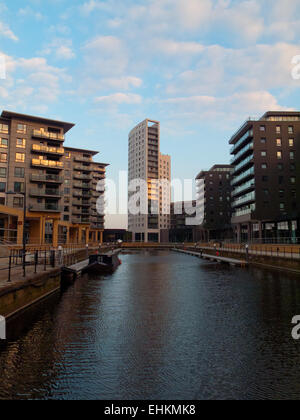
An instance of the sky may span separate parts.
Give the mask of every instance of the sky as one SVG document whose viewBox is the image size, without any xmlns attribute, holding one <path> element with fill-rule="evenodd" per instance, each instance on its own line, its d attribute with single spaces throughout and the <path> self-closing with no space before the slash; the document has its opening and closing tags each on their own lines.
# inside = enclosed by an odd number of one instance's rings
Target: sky
<svg viewBox="0 0 300 420">
<path fill-rule="evenodd" d="M 192 179 L 203 169 L 209 169 L 213 164 L 228 163 L 230 158 L 228 140 L 249 116 L 258 118 L 267 110 L 299 110 L 300 80 L 292 77 L 292 58 L 300 54 L 300 0 L 104 0 L 13 0 L 4 2 L 0 0 L 0 57 L 5 55 L 6 79 L 0 79 L 0 108 L 72 122 L 77 125 L 67 135 L 66 145 L 99 150 L 98 161 L 110 163 L 107 173 L 108 178 L 117 180 L 119 171 L 128 169 L 128 133 L 138 123 L 146 118 L 161 121 L 161 151 L 172 156 L 172 178 Z M 125 227 L 127 217 L 107 217 L 107 227 Z"/>
</svg>

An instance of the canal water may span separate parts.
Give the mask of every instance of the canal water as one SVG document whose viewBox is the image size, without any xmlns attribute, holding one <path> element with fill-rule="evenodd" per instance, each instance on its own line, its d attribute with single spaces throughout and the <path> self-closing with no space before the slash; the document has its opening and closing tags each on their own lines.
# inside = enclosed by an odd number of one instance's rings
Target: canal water
<svg viewBox="0 0 300 420">
<path fill-rule="evenodd" d="M 0 346 L 0 399 L 233 399 L 300 399 L 300 343 L 291 338 L 291 318 L 300 312 L 300 279 L 296 276 L 256 269 L 247 270 L 219 265 L 176 253 L 145 251 L 122 256 L 123 263 L 113 275 L 100 278 L 83 278 L 63 293 L 55 296 L 24 314 L 9 324 L 9 342 Z"/>
</svg>

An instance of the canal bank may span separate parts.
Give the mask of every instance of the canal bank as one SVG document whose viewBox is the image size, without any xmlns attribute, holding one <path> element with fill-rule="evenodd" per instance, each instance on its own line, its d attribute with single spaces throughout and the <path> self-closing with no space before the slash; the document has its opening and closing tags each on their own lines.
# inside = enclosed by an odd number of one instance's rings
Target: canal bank
<svg viewBox="0 0 300 420">
<path fill-rule="evenodd" d="M 195 247 L 173 248 L 174 251 L 188 254 L 199 258 L 210 259 L 220 263 L 226 263 L 235 266 L 243 266 L 241 267 L 254 266 L 269 269 L 298 274 L 300 274 L 300 255 L 299 251 L 295 252 L 288 251 L 283 247 L 265 248 L 261 247 L 256 249 L 254 248 L 245 249 L 245 247 L 227 248 L 226 246 L 222 247 Z"/>
<path fill-rule="evenodd" d="M 43 252 L 42 258 L 40 260 L 40 264 L 34 264 L 36 260 L 34 252 L 31 259 L 29 254 L 26 258 L 33 261 L 25 264 L 25 270 L 21 264 L 13 265 L 9 268 L 0 270 L 0 314 L 8 319 L 14 316 L 21 311 L 57 292 L 65 285 L 63 272 L 64 268 L 75 271 L 77 264 L 80 263 L 84 269 L 88 264 L 88 256 L 100 250 L 84 248 L 76 250 L 75 252 L 63 254 L 58 251 Z M 105 252 L 109 249 L 105 247 Z M 78 276 L 74 276 L 74 281 L 77 277 Z M 25 271 L 25 278 L 23 275 Z"/>
</svg>

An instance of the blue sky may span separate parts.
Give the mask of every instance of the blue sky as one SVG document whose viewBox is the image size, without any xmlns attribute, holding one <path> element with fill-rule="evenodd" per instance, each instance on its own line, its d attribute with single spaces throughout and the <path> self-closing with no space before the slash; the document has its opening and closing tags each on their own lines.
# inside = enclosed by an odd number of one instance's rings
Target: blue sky
<svg viewBox="0 0 300 420">
<path fill-rule="evenodd" d="M 76 126 L 67 137 L 67 145 L 100 150 L 99 161 L 111 163 L 107 176 L 117 179 L 119 170 L 127 170 L 127 140 L 130 129 L 146 117 L 161 121 L 161 151 L 172 155 L 172 176 L 176 178 L 193 178 L 202 169 L 206 169 L 216 163 L 227 163 L 229 159 L 228 139 L 248 116 L 258 117 L 267 110 L 298 109 L 300 82 L 291 77 L 293 55 L 300 55 L 300 0 L 146 0 L 142 1 L 120 0 L 27 0 L 0 1 L 0 53 L 6 56 L 7 78 L 0 81 L 0 108 L 7 109 L 75 122 Z"/>
</svg>

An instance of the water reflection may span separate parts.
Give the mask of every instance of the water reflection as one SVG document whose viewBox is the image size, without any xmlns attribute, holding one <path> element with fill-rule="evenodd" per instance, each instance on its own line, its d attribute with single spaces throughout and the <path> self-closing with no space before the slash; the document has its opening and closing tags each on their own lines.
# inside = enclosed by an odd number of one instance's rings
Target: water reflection
<svg viewBox="0 0 300 420">
<path fill-rule="evenodd" d="M 101 278 L 83 278 L 61 295 L 55 296 L 9 325 L 10 332 L 15 331 L 6 345 L 1 344 L 0 361 L 0 398 L 132 399 L 281 398 L 300 398 L 300 345 L 291 339 L 291 318 L 300 312 L 300 282 L 296 275 L 252 269 L 248 271 L 205 262 L 192 257 L 165 252 L 144 252 L 122 256 L 123 263 L 114 275 Z M 27 327 L 20 332 L 22 320 Z"/>
</svg>

